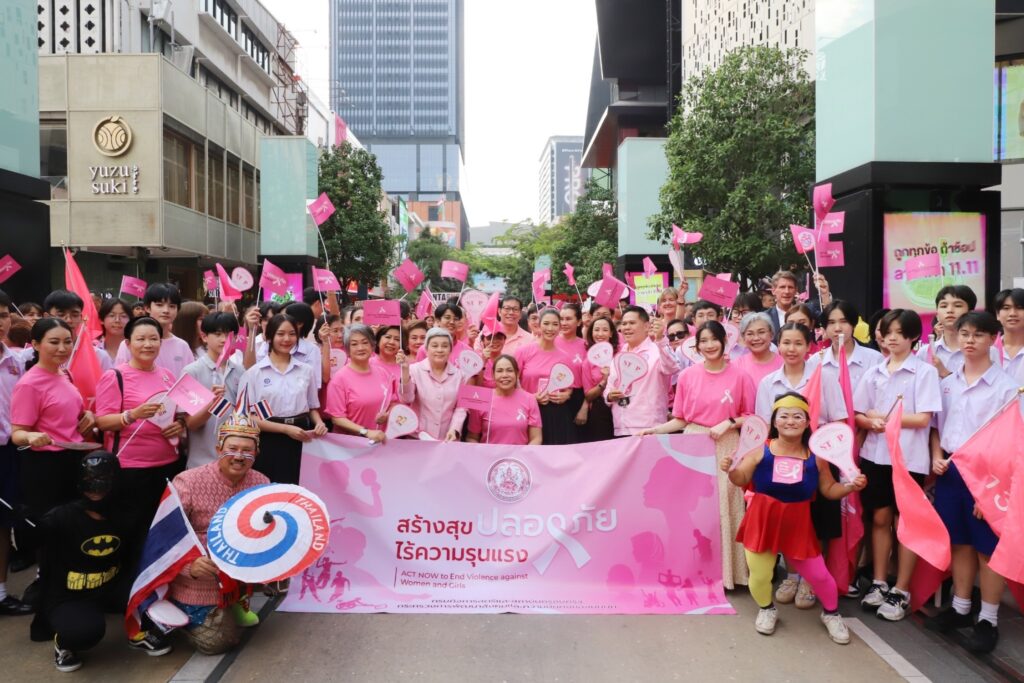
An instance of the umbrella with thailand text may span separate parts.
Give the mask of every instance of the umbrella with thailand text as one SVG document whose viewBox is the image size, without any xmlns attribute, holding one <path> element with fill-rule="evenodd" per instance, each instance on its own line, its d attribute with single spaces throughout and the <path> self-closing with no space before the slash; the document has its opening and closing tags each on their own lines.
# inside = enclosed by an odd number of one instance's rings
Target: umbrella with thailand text
<svg viewBox="0 0 1024 683">
<path fill-rule="evenodd" d="M 226 501 L 211 519 L 207 534 L 207 546 L 211 559 L 226 574 L 235 580 L 251 583 L 268 583 L 285 579 L 300 573 L 323 555 L 327 548 L 330 532 L 330 518 L 326 507 L 320 498 L 301 486 L 286 484 L 265 484 L 242 491 Z"/>
</svg>

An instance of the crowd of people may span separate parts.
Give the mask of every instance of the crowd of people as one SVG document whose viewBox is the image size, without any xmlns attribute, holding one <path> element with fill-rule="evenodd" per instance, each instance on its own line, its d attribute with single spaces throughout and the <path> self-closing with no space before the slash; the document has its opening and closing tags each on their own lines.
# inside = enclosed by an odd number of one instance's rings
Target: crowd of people
<svg viewBox="0 0 1024 683">
<path fill-rule="evenodd" d="M 800 297 L 798 276 L 781 270 L 764 291 L 740 294 L 728 311 L 709 301 L 686 301 L 687 288 L 662 290 L 657 306 L 539 305 L 508 294 L 501 300 L 496 320 L 477 326 L 454 298 L 419 320 L 401 300 L 401 324 L 367 326 L 360 303 L 331 314 L 319 293 L 307 289 L 301 302 L 211 305 L 183 300 L 175 284 L 150 284 L 141 303 L 102 297 L 97 306 L 103 335 L 80 345 L 105 370 L 88 405 L 66 369 L 84 330 L 82 298 L 67 290 L 52 291 L 41 305 L 0 297 L 0 467 L 0 523 L 15 530 L 20 565 L 37 565 L 38 576 L 20 600 L 5 591 L 13 535 L 0 533 L 0 615 L 33 614 L 30 638 L 53 641 L 57 669 L 70 672 L 82 664 L 79 655 L 103 638 L 103 612 L 122 611 L 150 522 L 159 511 L 166 480 L 174 479 L 190 521 L 202 539 L 217 507 L 236 492 L 260 482 L 299 483 L 303 444 L 334 431 L 385 443 L 389 410 L 403 403 L 418 415 L 418 438 L 518 445 L 570 444 L 678 432 L 709 435 L 717 448 L 723 586 L 746 586 L 759 607 L 755 630 L 766 635 L 774 632 L 780 603 L 807 609 L 821 602 L 821 618 L 833 642 L 850 642 L 837 605 L 843 595 L 885 619 L 899 621 L 910 611 L 910 579 L 917 557 L 894 538 L 899 515 L 885 425 L 898 395 L 904 402 L 899 444 L 916 484 L 934 488 L 935 505 L 951 536 L 953 604 L 928 622 L 936 630 L 971 628 L 970 649 L 990 652 L 998 641 L 998 609 L 1005 582 L 987 566 L 997 538 L 982 518 L 949 456 L 1016 394 L 1024 379 L 1024 289 L 1004 290 L 985 312 L 967 286 L 946 286 L 937 293 L 934 329 L 925 330 L 920 315 L 909 310 L 876 311 L 865 320 L 848 301 L 833 299 L 826 279 L 816 275 L 817 301 Z M 185 631 L 201 652 L 219 652 L 237 642 L 237 629 L 259 622 L 245 600 L 251 587 L 224 584 L 210 560 L 200 557 L 175 580 L 169 595 L 190 619 Z M 841 498 L 859 491 L 866 529 L 860 561 L 865 581 L 838 587 L 824 566 L 823 548 L 841 533 Z M 848 482 L 809 449 L 811 414 L 822 424 L 850 419 L 852 409 L 857 427 L 861 475 Z M 212 391 L 216 403 L 268 407 L 262 414 L 167 412 L 164 393 L 185 373 Z M 592 362 L 587 350 L 605 342 L 615 355 L 632 352 L 647 362 L 643 376 L 625 383 L 618 364 Z M 772 430 L 764 446 L 733 468 L 741 428 L 750 415 L 764 419 Z M 152 656 L 170 651 L 166 634 L 145 620 L 128 643 Z M 459 387 L 466 383 L 493 389 L 492 408 L 483 412 L 459 406 Z M 547 382 L 556 363 L 572 368 L 572 386 L 548 391 Z M 852 407 L 838 388 L 843 357 L 853 385 Z M 821 397 L 808 395 L 811 376 L 821 366 Z M 788 575 L 773 591 L 773 578 L 780 555 Z M 225 354 L 228 341 L 245 333 L 245 346 Z M 980 583 L 980 613 L 972 617 L 975 580 Z M 794 479 L 778 477 L 780 462 L 798 472 Z M 102 445 L 97 451 L 80 450 L 87 441 Z M 477 363 L 462 362 L 466 352 L 480 356 Z"/>
</svg>

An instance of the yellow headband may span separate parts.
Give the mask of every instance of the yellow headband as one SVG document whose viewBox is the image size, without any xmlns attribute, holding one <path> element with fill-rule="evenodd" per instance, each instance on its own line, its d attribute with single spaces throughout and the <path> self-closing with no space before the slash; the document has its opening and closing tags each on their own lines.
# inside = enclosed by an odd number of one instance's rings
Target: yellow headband
<svg viewBox="0 0 1024 683">
<path fill-rule="evenodd" d="M 809 406 L 807 402 L 796 396 L 788 395 L 780 398 L 773 403 L 773 412 L 781 408 L 797 408 L 809 413 Z"/>
</svg>

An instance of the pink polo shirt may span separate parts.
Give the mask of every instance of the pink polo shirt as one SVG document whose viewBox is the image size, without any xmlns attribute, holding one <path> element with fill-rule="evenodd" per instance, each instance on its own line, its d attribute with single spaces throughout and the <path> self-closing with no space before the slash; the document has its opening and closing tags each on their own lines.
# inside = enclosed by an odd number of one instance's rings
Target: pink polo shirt
<svg viewBox="0 0 1024 683">
<path fill-rule="evenodd" d="M 36 364 L 23 375 L 14 387 L 11 399 L 11 424 L 27 426 L 30 430 L 45 433 L 55 441 L 70 442 L 81 442 L 84 438 L 77 432 L 77 425 L 84 408 L 81 394 L 63 373 L 51 373 Z M 31 450 L 58 451 L 62 449 L 55 444 Z"/>
<path fill-rule="evenodd" d="M 402 401 L 411 405 L 416 412 L 419 420 L 419 431 L 427 433 L 436 439 L 443 440 L 450 429 L 453 428 L 462 434 L 467 412 L 465 408 L 457 407 L 458 389 L 465 381 L 461 372 L 451 362 L 447 365 L 444 375 L 439 379 L 431 370 L 429 359 L 412 364 L 409 369 L 410 379 L 408 386 L 402 386 Z"/>
<path fill-rule="evenodd" d="M 748 375 L 730 363 L 720 372 L 715 373 L 707 371 L 703 364 L 693 365 L 680 373 L 672 413 L 676 418 L 710 428 L 725 420 L 754 413 L 756 393 L 753 383 Z"/>
<path fill-rule="evenodd" d="M 730 365 L 734 366 L 746 374 L 751 378 L 752 382 L 755 387 L 759 386 L 762 379 L 782 367 L 784 363 L 783 359 L 776 353 L 772 354 L 768 363 L 761 363 L 756 360 L 752 353 L 748 352 L 733 360 L 730 360 Z"/>
<path fill-rule="evenodd" d="M 489 413 L 473 410 L 469 412 L 469 420 L 468 431 L 480 435 L 481 443 L 519 445 L 527 445 L 529 441 L 529 427 L 541 428 L 541 419 L 538 404 L 534 395 L 522 389 L 517 389 L 510 396 L 502 396 L 495 392 Z"/>
<path fill-rule="evenodd" d="M 387 410 L 392 403 L 399 400 L 399 392 L 396 380 L 384 370 L 371 364 L 368 372 L 364 373 L 356 371 L 348 364 L 330 380 L 327 391 L 326 411 L 330 416 L 346 418 L 366 429 L 379 429 L 376 419 L 378 414 Z"/>
<path fill-rule="evenodd" d="M 631 349 L 626 344 L 620 352 L 631 352 L 643 356 L 648 366 L 648 372 L 642 377 L 634 382 L 629 389 L 630 403 L 626 406 L 621 406 L 616 402 L 611 404 L 615 436 L 628 436 L 648 428 L 654 427 L 666 421 L 668 412 L 668 393 L 673 375 L 678 371 L 678 366 L 667 340 L 663 339 L 657 343 L 646 337 L 637 347 Z M 607 402 L 608 393 L 619 390 L 618 369 L 613 362 L 604 395 Z"/>
<path fill-rule="evenodd" d="M 550 377 L 553 366 L 557 363 L 562 363 L 568 366 L 572 366 L 572 360 L 570 356 L 556 346 L 550 351 L 545 351 L 540 347 L 539 342 L 531 345 L 523 347 L 516 351 L 515 356 L 520 369 L 520 383 L 523 389 L 534 394 L 541 392 L 540 384 L 545 384 Z"/>
<path fill-rule="evenodd" d="M 566 354 L 571 360 L 569 367 L 573 370 L 574 380 L 573 388 L 582 388 L 583 384 L 583 366 L 587 359 L 586 346 L 585 340 L 581 338 L 577 337 L 570 341 L 560 336 L 555 339 L 555 346 Z"/>
<path fill-rule="evenodd" d="M 168 390 L 174 383 L 175 377 L 169 370 L 155 365 L 152 371 L 139 370 L 126 363 L 115 368 L 122 373 L 124 388 L 123 402 L 114 369 L 105 373 L 97 384 L 96 405 L 96 415 L 101 416 L 117 414 L 144 404 L 155 395 Z M 176 461 L 178 457 L 176 446 L 162 436 L 162 427 L 149 420 L 138 420 L 121 430 L 118 457 L 123 468 L 149 468 L 162 466 Z M 111 449 L 113 442 L 113 433 L 107 432 L 105 436 L 105 447 Z"/>
</svg>

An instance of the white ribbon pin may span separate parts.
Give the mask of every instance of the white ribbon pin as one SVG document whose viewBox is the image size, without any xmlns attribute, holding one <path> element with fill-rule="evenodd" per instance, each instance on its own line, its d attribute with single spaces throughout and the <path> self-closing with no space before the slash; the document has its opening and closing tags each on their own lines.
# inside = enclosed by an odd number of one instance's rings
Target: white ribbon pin
<svg viewBox="0 0 1024 683">
<path fill-rule="evenodd" d="M 518 410 L 517 408 L 517 414 L 516 419 L 517 421 L 521 421 L 526 420 L 526 415 L 523 409 L 519 408 Z"/>
<path fill-rule="evenodd" d="M 734 401 L 729 390 L 725 390 L 724 395 L 720 401 L 720 403 L 725 403 L 727 402 L 733 405 Z"/>
</svg>

